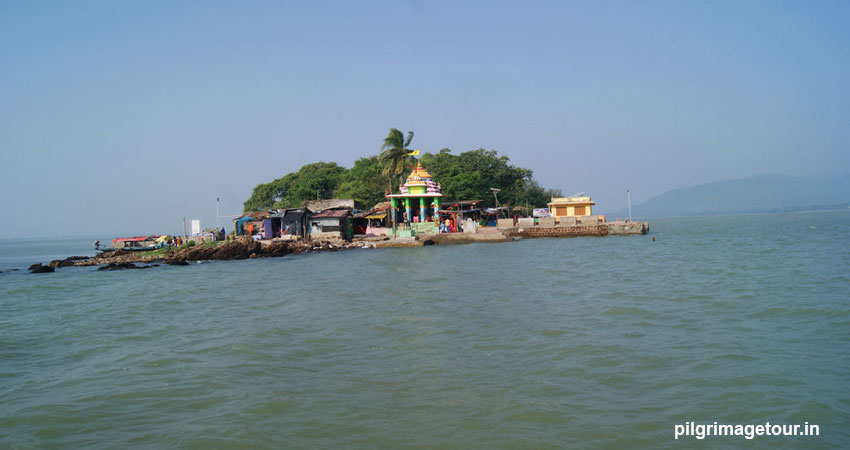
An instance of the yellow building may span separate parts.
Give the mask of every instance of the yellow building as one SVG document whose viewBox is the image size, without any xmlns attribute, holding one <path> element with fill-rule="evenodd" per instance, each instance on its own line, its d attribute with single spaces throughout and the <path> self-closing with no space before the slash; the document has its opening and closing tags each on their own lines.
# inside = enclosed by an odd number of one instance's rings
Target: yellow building
<svg viewBox="0 0 850 450">
<path fill-rule="evenodd" d="M 550 204 L 548 203 L 551 215 L 556 218 L 567 217 L 577 217 L 593 215 L 591 209 L 595 202 L 594 203 L 588 195 L 584 197 L 571 197 L 553 198 Z"/>
</svg>

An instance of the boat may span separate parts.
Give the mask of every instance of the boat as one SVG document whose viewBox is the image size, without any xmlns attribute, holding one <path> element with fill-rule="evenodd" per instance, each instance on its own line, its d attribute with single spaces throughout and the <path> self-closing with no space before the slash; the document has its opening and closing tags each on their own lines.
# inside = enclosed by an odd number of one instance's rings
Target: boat
<svg viewBox="0 0 850 450">
<path fill-rule="evenodd" d="M 104 251 L 124 250 L 125 251 L 149 251 L 168 246 L 168 242 L 173 237 L 166 235 L 151 235 L 149 236 L 143 236 L 124 238 L 117 238 L 112 240 L 111 247 L 101 248 L 96 243 L 96 249 Z"/>
</svg>

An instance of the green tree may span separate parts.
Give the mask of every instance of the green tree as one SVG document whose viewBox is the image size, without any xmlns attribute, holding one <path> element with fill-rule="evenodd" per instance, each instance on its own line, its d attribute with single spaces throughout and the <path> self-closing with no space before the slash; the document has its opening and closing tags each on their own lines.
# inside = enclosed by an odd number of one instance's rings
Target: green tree
<svg viewBox="0 0 850 450">
<path fill-rule="evenodd" d="M 370 207 L 380 202 L 385 201 L 384 192 L 386 186 L 383 184 L 382 167 L 379 161 L 379 157 L 377 155 L 357 159 L 354 163 L 353 167 L 344 173 L 337 195 L 340 198 L 351 198 L 361 202 L 365 206 Z"/>
<path fill-rule="evenodd" d="M 408 147 L 414 135 L 414 131 L 409 131 L 406 140 L 402 131 L 395 128 L 391 128 L 381 147 L 382 153 L 378 156 L 383 168 L 382 174 L 388 179 L 388 187 L 389 193 L 393 193 L 393 178 L 399 177 L 399 186 L 402 183 L 405 165 L 408 160 Z"/>
<path fill-rule="evenodd" d="M 427 153 L 421 157 L 422 164 L 441 185 L 443 194 L 446 198 L 454 200 L 483 200 L 487 206 L 492 206 L 496 203 L 490 188 L 500 189 L 499 198 L 501 204 L 523 204 L 527 201 L 530 205 L 541 206 L 550 200 L 542 198 L 550 192 L 544 190 L 532 177 L 532 170 L 514 166 L 505 155 L 500 156 L 496 151 L 480 149 L 468 151 L 454 156 L 449 149 L 445 148 L 435 154 Z"/>
<path fill-rule="evenodd" d="M 320 198 L 334 198 L 346 169 L 332 162 L 318 162 L 302 166 L 298 172 L 290 173 L 269 183 L 257 185 L 254 189 L 251 197 L 242 205 L 245 212 L 271 209 L 300 207 L 305 200 Z"/>
<path fill-rule="evenodd" d="M 267 209 L 277 201 L 275 194 L 274 181 L 269 183 L 260 184 L 254 187 L 251 197 L 243 203 L 243 211 L 247 212 L 256 211 Z"/>
<path fill-rule="evenodd" d="M 531 179 L 525 187 L 526 197 L 528 204 L 532 207 L 546 207 L 553 197 L 564 197 L 560 189 L 547 189 L 540 185 L 536 180 Z M 522 204 L 523 200 L 518 203 Z"/>
<path fill-rule="evenodd" d="M 384 141 L 382 154 L 358 159 L 350 170 L 331 162 L 318 162 L 302 166 L 299 170 L 267 183 L 261 183 L 255 187 L 250 198 L 243 203 L 244 212 L 277 208 L 300 207 L 305 200 L 336 197 L 352 198 L 370 206 L 384 200 L 385 191 L 393 192 L 394 182 L 402 183 L 405 165 L 411 158 L 407 155 L 414 132 L 409 132 L 406 139 L 401 131 L 392 128 Z M 456 200 L 483 200 L 488 205 L 495 204 L 490 188 L 500 188 L 499 199 L 503 205 L 527 205 L 537 207 L 545 206 L 553 196 L 562 196 L 559 190 L 544 189 L 532 176 L 532 170 L 511 165 L 509 158 L 492 150 L 477 149 L 454 155 L 447 147 L 436 153 L 424 153 L 421 158 L 422 164 L 442 187 L 442 193 L 446 198 Z"/>
<path fill-rule="evenodd" d="M 277 208 L 294 208 L 299 207 L 307 200 L 334 198 L 346 169 L 333 162 L 318 162 L 302 166 L 297 173 L 285 196 L 273 206 Z"/>
</svg>

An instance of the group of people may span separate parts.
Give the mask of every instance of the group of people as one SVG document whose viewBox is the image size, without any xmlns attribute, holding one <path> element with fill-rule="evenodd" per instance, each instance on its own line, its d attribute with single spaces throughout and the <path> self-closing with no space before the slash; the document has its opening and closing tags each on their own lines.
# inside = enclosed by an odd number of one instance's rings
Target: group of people
<svg viewBox="0 0 850 450">
<path fill-rule="evenodd" d="M 447 233 L 454 232 L 457 230 L 454 226 L 454 220 L 449 218 L 446 218 L 445 220 L 440 223 L 440 233 Z"/>
</svg>

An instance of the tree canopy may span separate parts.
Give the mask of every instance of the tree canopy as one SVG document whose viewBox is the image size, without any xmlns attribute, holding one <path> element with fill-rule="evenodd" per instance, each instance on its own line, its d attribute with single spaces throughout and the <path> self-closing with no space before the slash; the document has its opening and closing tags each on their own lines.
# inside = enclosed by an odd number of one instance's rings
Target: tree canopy
<svg viewBox="0 0 850 450">
<path fill-rule="evenodd" d="M 382 152 L 379 156 L 379 161 L 383 166 L 382 174 L 388 178 L 388 189 L 393 190 L 393 177 L 399 177 L 399 186 L 402 182 L 405 169 L 405 163 L 410 160 L 408 147 L 413 139 L 414 131 L 409 131 L 406 139 L 401 131 L 395 128 L 391 128 L 382 146 Z"/>
<path fill-rule="evenodd" d="M 386 200 L 384 196 L 387 187 L 384 183 L 385 178 L 382 175 L 382 166 L 377 155 L 361 158 L 355 161 L 353 167 L 344 174 L 337 193 L 337 197 L 354 199 L 369 207 Z"/>
<path fill-rule="evenodd" d="M 423 155 L 420 162 L 441 186 L 444 197 L 453 200 L 482 200 L 489 206 L 495 206 L 495 200 L 491 188 L 501 189 L 498 195 L 501 205 L 524 205 L 528 203 L 530 207 L 543 206 L 554 196 L 561 196 L 558 190 L 545 190 L 532 176 L 534 171 L 511 165 L 507 156 L 499 156 L 496 151 L 480 149 L 468 151 L 455 156 L 446 147 L 435 154 L 427 153 Z"/>
<path fill-rule="evenodd" d="M 495 204 L 491 188 L 500 189 L 499 200 L 502 205 L 538 207 L 545 206 L 553 196 L 562 196 L 559 190 L 544 189 L 532 176 L 532 170 L 512 165 L 508 157 L 491 150 L 477 149 L 455 155 L 445 148 L 436 153 L 424 153 L 419 160 L 441 186 L 444 198 L 451 200 L 483 200 L 489 207 Z M 257 185 L 243 207 L 245 212 L 278 208 L 300 207 L 304 201 L 319 198 L 352 198 L 369 207 L 385 200 L 388 179 L 393 180 L 397 174 L 385 172 L 387 165 L 379 155 L 358 158 L 351 169 L 347 169 L 332 162 L 319 162 L 305 165 L 298 170 L 270 182 Z M 405 149 L 412 134 L 406 142 L 401 142 L 401 149 Z M 405 169 L 400 176 L 407 175 Z"/>
<path fill-rule="evenodd" d="M 244 212 L 276 208 L 287 208 L 300 207 L 305 200 L 332 198 L 336 195 L 343 177 L 349 171 L 333 162 L 318 162 L 302 166 L 298 172 L 289 173 L 283 177 L 255 187 L 251 196 L 243 205 Z"/>
</svg>

